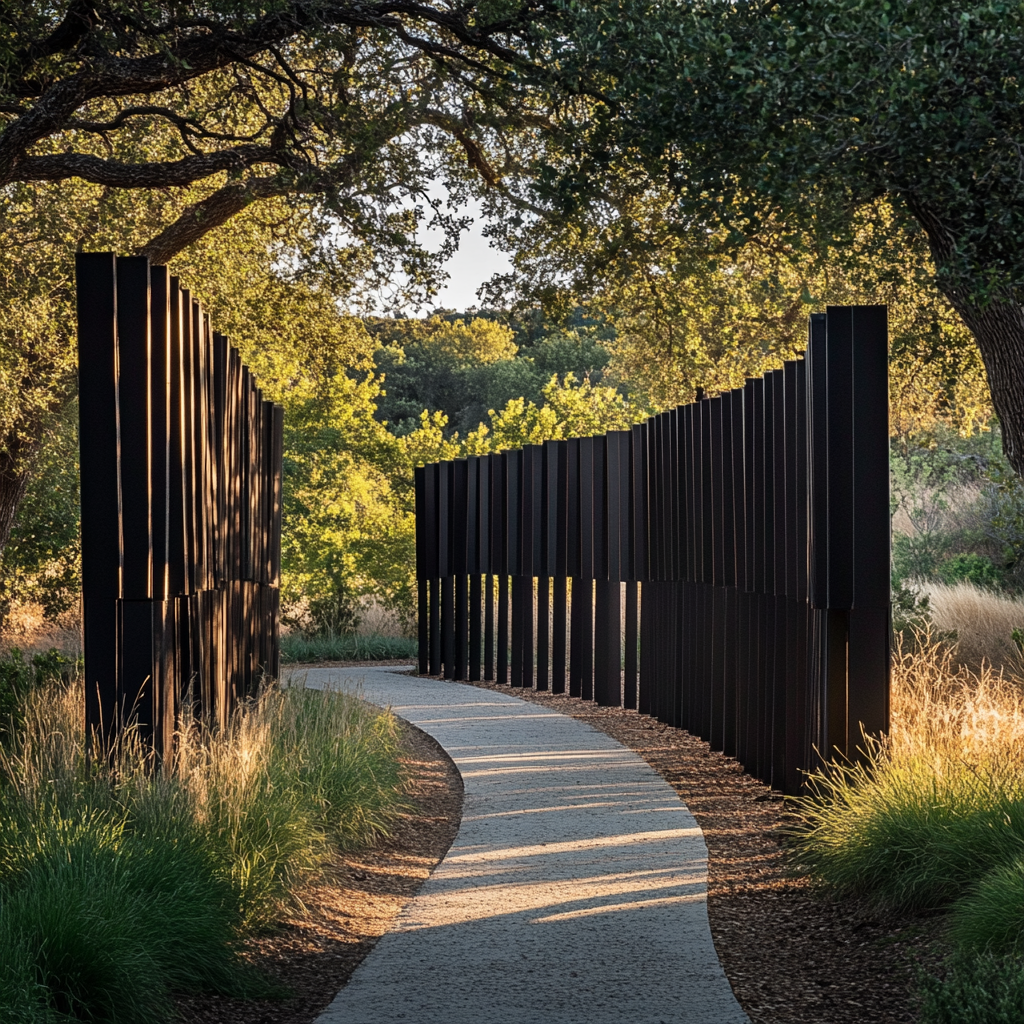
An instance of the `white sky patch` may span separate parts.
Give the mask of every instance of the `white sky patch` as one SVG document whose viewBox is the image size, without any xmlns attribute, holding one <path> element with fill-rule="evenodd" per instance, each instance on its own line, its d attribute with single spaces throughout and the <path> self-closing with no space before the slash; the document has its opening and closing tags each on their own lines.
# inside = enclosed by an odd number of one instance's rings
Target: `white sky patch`
<svg viewBox="0 0 1024 1024">
<path fill-rule="evenodd" d="M 512 267 L 507 255 L 492 247 L 482 233 L 486 221 L 481 215 L 479 203 L 473 200 L 459 213 L 473 217 L 474 223 L 460 238 L 459 249 L 443 267 L 450 277 L 431 303 L 435 307 L 451 309 L 462 311 L 479 305 L 480 301 L 476 293 L 478 288 L 495 274 L 507 272 Z M 440 247 L 441 232 L 428 230 L 425 234 L 426 247 L 434 251 Z M 443 187 L 438 186 L 438 192 L 443 195 Z"/>
</svg>

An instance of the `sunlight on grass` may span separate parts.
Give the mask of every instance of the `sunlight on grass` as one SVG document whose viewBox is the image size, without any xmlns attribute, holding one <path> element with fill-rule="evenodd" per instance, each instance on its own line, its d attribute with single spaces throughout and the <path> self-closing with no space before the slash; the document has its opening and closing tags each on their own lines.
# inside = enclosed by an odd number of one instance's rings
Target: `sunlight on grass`
<svg viewBox="0 0 1024 1024">
<path fill-rule="evenodd" d="M 791 832 L 795 862 L 832 893 L 867 901 L 882 910 L 900 913 L 945 912 L 937 931 L 956 952 L 941 977 L 923 981 L 923 1021 L 938 1024 L 968 1020 L 955 1010 L 965 997 L 972 1001 L 972 1022 L 1021 1019 L 1004 1015 L 1011 1006 L 1024 1011 L 1024 977 L 1018 957 L 1024 952 L 1024 681 L 983 664 L 977 673 L 957 664 L 954 653 L 927 631 L 911 646 L 898 646 L 893 659 L 891 732 L 885 739 L 866 741 L 866 765 L 834 765 L 809 777 L 809 794 L 792 802 L 801 823 Z"/>
<path fill-rule="evenodd" d="M 938 631 L 956 631 L 956 660 L 977 672 L 981 670 L 983 662 L 998 669 L 1002 668 L 1019 675 L 1024 666 L 1020 653 L 1012 638 L 1014 629 L 1024 629 L 1024 600 L 962 582 L 951 585 L 931 581 L 914 584 L 928 598 L 931 617 Z"/>
<path fill-rule="evenodd" d="M 174 763 L 154 771 L 150 755 L 131 728 L 112 756 L 87 763 L 81 719 L 83 694 L 81 684 L 37 690 L 27 701 L 24 730 L 0 761 L 0 1019 L 31 1024 L 85 1018 L 117 1024 L 148 1024 L 170 1018 L 175 989 L 202 989 L 237 994 L 269 994 L 268 982 L 254 976 L 236 954 L 238 939 L 273 922 L 285 907 L 295 908 L 296 889 L 322 870 L 335 849 L 359 846 L 386 832 L 402 806 L 403 776 L 399 765 L 397 719 L 348 695 L 295 688 L 269 688 L 237 711 L 224 733 L 212 733 L 186 713 L 179 732 Z"/>
</svg>

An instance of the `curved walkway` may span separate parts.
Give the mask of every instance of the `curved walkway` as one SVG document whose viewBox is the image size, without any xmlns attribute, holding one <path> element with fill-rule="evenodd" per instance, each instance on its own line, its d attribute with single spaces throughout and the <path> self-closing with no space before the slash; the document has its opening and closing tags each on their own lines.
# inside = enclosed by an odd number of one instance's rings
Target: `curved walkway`
<svg viewBox="0 0 1024 1024">
<path fill-rule="evenodd" d="M 588 725 L 508 695 L 463 684 L 411 677 L 381 668 L 309 670 L 307 686 L 347 688 L 405 718 L 435 738 L 453 758 L 465 781 L 465 802 L 461 827 L 451 850 L 322 1016 L 317 1024 L 735 1024 L 749 1022 L 732 993 L 713 947 L 706 912 L 706 846 L 696 822 L 670 786 L 637 755 Z"/>
</svg>

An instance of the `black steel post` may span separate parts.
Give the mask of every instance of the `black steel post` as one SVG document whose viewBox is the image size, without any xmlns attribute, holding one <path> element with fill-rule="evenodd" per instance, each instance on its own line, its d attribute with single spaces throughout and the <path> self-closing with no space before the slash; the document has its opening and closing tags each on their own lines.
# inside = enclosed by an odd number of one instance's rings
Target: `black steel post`
<svg viewBox="0 0 1024 1024">
<path fill-rule="evenodd" d="M 494 598 L 495 578 L 493 574 L 489 573 L 484 577 L 484 657 L 483 679 L 493 682 L 494 676 Z"/>
<path fill-rule="evenodd" d="M 567 590 L 567 577 L 559 574 L 552 579 L 552 666 L 551 689 L 554 694 L 564 693 L 566 688 L 566 664 Z"/>
<path fill-rule="evenodd" d="M 524 683 L 523 660 L 525 607 L 524 578 L 520 575 L 512 575 L 511 582 L 511 666 L 510 686 L 515 687 L 522 687 Z"/>
<path fill-rule="evenodd" d="M 455 578 L 450 575 L 442 577 L 441 596 L 441 619 L 440 626 L 442 641 L 442 658 L 444 679 L 455 679 Z"/>
<path fill-rule="evenodd" d="M 434 677 L 443 674 L 442 659 L 441 628 L 441 579 L 436 577 L 429 580 L 429 656 L 428 673 Z"/>
<path fill-rule="evenodd" d="M 418 670 L 421 675 L 428 672 L 429 656 L 428 570 L 427 565 L 428 542 L 424 534 L 426 522 L 426 467 L 416 467 L 414 471 L 417 589 L 418 603 L 417 607 L 418 645 Z"/>
<path fill-rule="evenodd" d="M 623 678 L 623 707 L 635 710 L 638 706 L 638 584 L 636 580 L 627 580 L 625 587 L 624 663 Z"/>
<path fill-rule="evenodd" d="M 479 572 L 474 572 L 469 578 L 469 656 L 468 677 L 469 681 L 478 681 L 481 677 L 481 635 L 482 597 L 481 576 Z"/>
<path fill-rule="evenodd" d="M 76 258 L 78 307 L 79 411 L 81 446 L 81 526 L 86 739 L 91 751 L 95 742 L 107 743 L 114 734 L 117 705 L 118 619 L 117 602 L 121 594 L 121 528 L 119 500 L 116 353 L 116 277 L 114 256 L 108 253 L 80 253 Z"/>
<path fill-rule="evenodd" d="M 537 578 L 537 646 L 536 689 L 545 691 L 549 689 L 549 651 L 550 633 L 549 626 L 550 604 L 550 579 L 545 575 Z"/>
<path fill-rule="evenodd" d="M 498 577 L 498 618 L 497 641 L 497 668 L 496 683 L 503 685 L 507 685 L 509 681 L 508 674 L 509 664 L 508 660 L 509 648 L 509 576 L 503 571 Z"/>
<path fill-rule="evenodd" d="M 889 578 L 878 567 L 890 565 L 890 544 L 888 424 L 888 343 L 887 312 L 884 306 L 852 307 L 854 422 L 853 480 L 854 526 L 853 608 L 851 612 L 848 673 L 849 751 L 864 751 L 863 732 L 878 737 L 889 729 L 890 651 L 891 638 Z"/>
</svg>

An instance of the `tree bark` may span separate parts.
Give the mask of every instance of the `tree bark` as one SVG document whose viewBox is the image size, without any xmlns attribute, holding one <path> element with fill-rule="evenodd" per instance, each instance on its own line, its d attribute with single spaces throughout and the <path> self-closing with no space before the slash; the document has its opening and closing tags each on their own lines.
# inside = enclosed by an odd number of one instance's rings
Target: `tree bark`
<svg viewBox="0 0 1024 1024">
<path fill-rule="evenodd" d="M 975 293 L 972 281 L 964 281 L 955 262 L 957 248 L 956 227 L 922 202 L 911 199 L 908 205 L 927 235 L 932 256 L 939 274 L 939 286 L 974 336 L 984 363 L 993 406 L 1001 425 L 1003 451 L 1009 463 L 1018 476 L 1024 478 L 1024 307 L 1009 294 L 996 294 L 983 301 Z"/>
<path fill-rule="evenodd" d="M 1009 463 L 1018 475 L 1024 478 L 1024 310 L 1019 303 L 1008 301 L 994 301 L 982 307 L 965 301 L 951 289 L 945 293 L 976 339 L 985 367 L 994 409 L 1001 425 L 1003 450 Z"/>
</svg>

